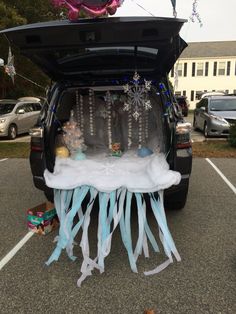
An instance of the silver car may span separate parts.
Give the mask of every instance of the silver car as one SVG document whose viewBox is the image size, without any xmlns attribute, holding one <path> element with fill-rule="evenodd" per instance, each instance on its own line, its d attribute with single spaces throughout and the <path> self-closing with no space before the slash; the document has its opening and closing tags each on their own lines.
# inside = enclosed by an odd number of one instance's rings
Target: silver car
<svg viewBox="0 0 236 314">
<path fill-rule="evenodd" d="M 17 135 L 29 132 L 29 129 L 35 125 L 41 110 L 42 106 L 39 98 L 31 97 L 22 97 L 17 100 L 13 100 L 7 99 L 0 100 L 0 137 L 7 137 L 10 139 L 15 139 Z"/>
<path fill-rule="evenodd" d="M 236 96 L 230 96 L 224 95 L 226 96 L 212 96 L 204 97 L 201 101 L 196 104 L 196 108 L 194 111 L 194 118 L 193 125 L 195 129 L 201 129 L 204 133 L 205 137 L 214 136 L 229 136 L 229 129 L 231 124 L 236 123 Z"/>
</svg>

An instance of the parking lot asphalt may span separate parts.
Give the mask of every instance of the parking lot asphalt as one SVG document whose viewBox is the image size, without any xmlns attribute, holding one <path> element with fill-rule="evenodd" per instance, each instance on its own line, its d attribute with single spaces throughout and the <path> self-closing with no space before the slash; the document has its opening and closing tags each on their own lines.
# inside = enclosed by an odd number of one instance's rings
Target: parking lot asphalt
<svg viewBox="0 0 236 314">
<path fill-rule="evenodd" d="M 0 143 L 3 142 L 1 143 L 8 142 L 12 143 L 17 142 L 30 142 L 31 137 L 30 136 L 29 134 L 21 134 L 23 135 L 18 135 L 14 140 L 10 140 L 6 138 L 0 138 Z"/>
<path fill-rule="evenodd" d="M 56 235 L 56 230 L 45 237 L 34 235 L 3 268 L 1 272 L 0 291 L 0 313 L 67 313 L 138 314 L 149 308 L 155 310 L 155 314 L 190 314 L 194 313 L 231 314 L 236 314 L 235 298 L 236 292 L 235 243 L 236 237 L 236 196 L 212 167 L 206 160 L 196 158 L 193 162 L 193 167 L 187 204 L 182 211 L 167 211 L 168 224 L 182 259 L 180 263 L 175 263 L 157 275 L 145 277 L 142 271 L 152 269 L 166 258 L 161 254 L 152 254 L 150 259 L 140 258 L 138 262 L 138 274 L 131 273 L 127 256 L 120 239 L 119 230 L 114 234 L 111 254 L 107 258 L 105 262 L 105 273 L 101 274 L 96 272 L 84 282 L 81 288 L 77 288 L 76 282 L 80 272 L 81 256 L 78 245 L 75 250 L 78 260 L 71 262 L 63 253 L 58 262 L 48 267 L 44 266 L 55 245 L 52 241 Z M 27 232 L 26 223 L 26 210 L 30 207 L 37 205 L 44 200 L 44 195 L 33 187 L 28 160 L 22 159 L 8 159 L 0 163 L 1 186 L 0 191 L 0 214 L 1 240 L 0 255 L 1 259 L 20 241 Z M 235 187 L 236 181 L 235 171 L 236 167 L 236 159 L 211 159 Z M 91 235 L 91 250 L 96 249 L 96 217 L 92 217 L 94 221 L 90 229 L 95 231 Z M 137 234 L 137 219 L 133 216 L 133 233 Z M 151 216 L 149 218 L 152 230 L 157 232 L 154 221 Z"/>
</svg>

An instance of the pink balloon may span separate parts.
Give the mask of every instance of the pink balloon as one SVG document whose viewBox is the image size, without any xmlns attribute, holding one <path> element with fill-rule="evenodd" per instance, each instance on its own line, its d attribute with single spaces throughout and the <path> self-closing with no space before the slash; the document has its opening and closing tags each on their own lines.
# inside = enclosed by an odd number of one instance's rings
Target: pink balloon
<svg viewBox="0 0 236 314">
<path fill-rule="evenodd" d="M 124 0 L 52 0 L 53 4 L 58 7 L 62 6 L 67 8 L 69 12 L 68 11 L 68 16 L 70 20 L 74 20 L 78 19 L 79 15 L 79 12 L 82 11 L 92 17 L 96 17 L 108 14 L 113 15 L 116 11 L 118 7 L 122 4 Z"/>
</svg>

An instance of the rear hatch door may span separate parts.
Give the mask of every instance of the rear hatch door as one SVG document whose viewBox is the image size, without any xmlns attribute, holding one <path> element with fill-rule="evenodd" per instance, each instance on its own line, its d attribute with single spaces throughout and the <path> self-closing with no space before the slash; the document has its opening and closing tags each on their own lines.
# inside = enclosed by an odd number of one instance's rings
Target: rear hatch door
<svg viewBox="0 0 236 314">
<path fill-rule="evenodd" d="M 155 77 L 162 76 L 169 72 L 187 44 L 179 37 L 179 32 L 183 24 L 187 20 L 169 18 L 147 17 L 121 17 L 119 18 L 81 19 L 76 22 L 71 22 L 67 20 L 55 21 L 26 25 L 1 31 L 0 34 L 5 34 L 12 45 L 17 46 L 21 52 L 36 64 L 50 77 L 55 81 L 62 80 L 75 80 L 88 77 L 98 78 L 107 77 L 119 78 L 132 73 L 136 70 L 147 77 Z"/>
</svg>

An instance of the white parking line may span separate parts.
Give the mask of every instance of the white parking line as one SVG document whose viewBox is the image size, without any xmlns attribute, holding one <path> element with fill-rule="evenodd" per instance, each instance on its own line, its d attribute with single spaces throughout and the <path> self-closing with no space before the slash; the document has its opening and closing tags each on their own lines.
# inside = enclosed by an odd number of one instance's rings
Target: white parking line
<svg viewBox="0 0 236 314">
<path fill-rule="evenodd" d="M 235 195 L 236 193 L 236 188 L 225 176 L 217 167 L 210 159 L 206 158 L 206 160 L 215 170 L 225 182 L 230 188 L 234 193 Z"/>
<path fill-rule="evenodd" d="M 0 162 L 8 160 L 8 158 L 4 158 L 6 159 L 0 159 Z"/>
<path fill-rule="evenodd" d="M 34 233 L 30 231 L 30 232 L 27 233 L 23 239 L 19 242 L 18 243 L 0 262 L 0 271 L 14 256 L 24 245 L 34 234 Z"/>
</svg>

